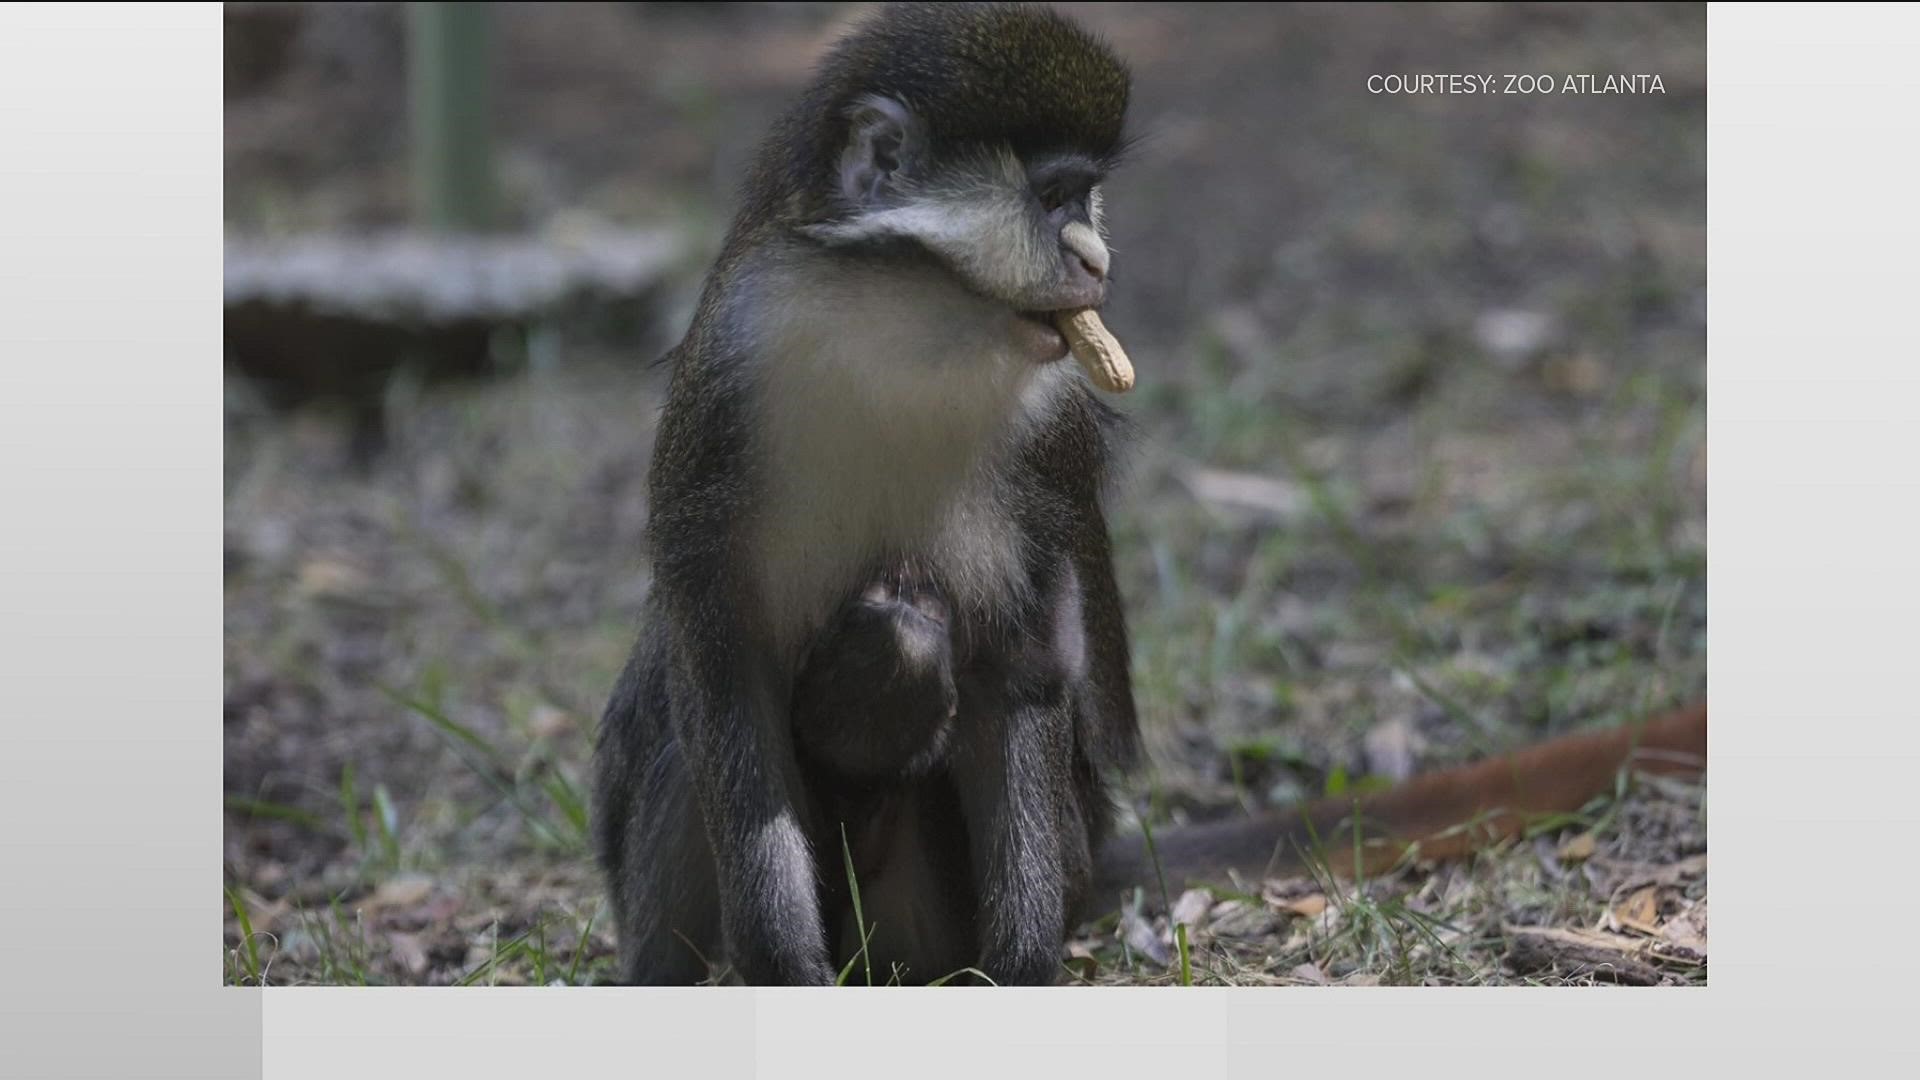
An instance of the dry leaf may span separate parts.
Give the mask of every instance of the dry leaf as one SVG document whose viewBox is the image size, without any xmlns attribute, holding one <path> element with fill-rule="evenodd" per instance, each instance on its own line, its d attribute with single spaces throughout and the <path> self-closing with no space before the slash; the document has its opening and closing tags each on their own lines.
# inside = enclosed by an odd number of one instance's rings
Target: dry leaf
<svg viewBox="0 0 1920 1080">
<path fill-rule="evenodd" d="M 1266 908 L 1238 900 L 1223 901 L 1211 911 L 1209 918 L 1209 934 L 1216 938 L 1255 939 L 1262 938 L 1273 932 L 1277 925 L 1277 918 Z"/>
<path fill-rule="evenodd" d="M 411 976 L 418 977 L 426 971 L 428 964 L 427 952 L 417 936 L 404 933 L 389 933 L 388 938 L 391 954 Z"/>
<path fill-rule="evenodd" d="M 1473 331 L 1476 342 L 1496 359 L 1511 365 L 1541 351 L 1558 335 L 1558 327 L 1554 318 L 1546 313 L 1515 309 L 1491 309 L 1480 314 L 1475 321 Z"/>
<path fill-rule="evenodd" d="M 1602 924 L 1608 929 L 1624 929 L 1651 936 L 1659 934 L 1659 885 L 1646 885 L 1632 891 L 1625 898 L 1610 905 Z"/>
<path fill-rule="evenodd" d="M 302 596 L 311 598 L 348 597 L 365 591 L 369 586 L 367 575 L 357 568 L 341 561 L 324 558 L 316 558 L 301 564 L 295 590 Z"/>
<path fill-rule="evenodd" d="M 1708 908 L 1706 900 L 1702 899 L 1674 918 L 1669 920 L 1661 929 L 1660 936 L 1670 949 L 1665 951 L 1680 952 L 1689 958 L 1705 961 L 1707 954 L 1707 922 Z"/>
<path fill-rule="evenodd" d="M 1134 954 L 1145 958 L 1161 968 L 1170 964 L 1171 954 L 1152 924 L 1135 909 L 1127 909 L 1121 913 L 1119 929 L 1121 939 Z"/>
<path fill-rule="evenodd" d="M 1415 772 L 1419 755 L 1424 748 L 1424 741 L 1406 716 L 1389 719 L 1373 726 L 1364 737 L 1363 746 L 1369 773 L 1399 782 L 1408 779 Z"/>
<path fill-rule="evenodd" d="M 1308 961 L 1296 967 L 1290 973 L 1292 978 L 1315 985 L 1324 986 L 1328 985 L 1328 978 L 1318 966 Z"/>
<path fill-rule="evenodd" d="M 1067 966 L 1083 979 L 1091 980 L 1098 975 L 1101 965 L 1097 955 L 1087 946 L 1081 943 L 1075 942 L 1069 944 Z"/>
<path fill-rule="evenodd" d="M 1185 924 L 1193 931 L 1204 927 L 1213 904 L 1212 896 L 1206 890 L 1194 889 L 1185 892 L 1175 901 L 1170 914 L 1170 924 Z"/>
<path fill-rule="evenodd" d="M 1654 864 L 1597 857 L 1591 861 L 1594 866 L 1611 874 L 1622 886 L 1644 884 L 1678 885 L 1705 875 L 1707 870 L 1707 855 L 1701 854 L 1670 864 Z"/>
<path fill-rule="evenodd" d="M 429 876 L 415 874 L 405 874 L 387 880 L 359 905 L 363 910 L 375 910 L 385 908 L 408 908 L 423 902 L 433 892 L 434 882 Z"/>
<path fill-rule="evenodd" d="M 1558 849 L 1558 856 L 1561 861 L 1568 863 L 1581 863 L 1593 857 L 1597 848 L 1597 837 L 1592 831 L 1580 833 L 1564 842 Z"/>
<path fill-rule="evenodd" d="M 1179 477 L 1195 498 L 1205 502 L 1258 512 L 1276 519 L 1296 517 L 1310 508 L 1310 499 L 1298 484 L 1277 478 L 1250 473 L 1202 468 L 1191 468 L 1180 471 Z"/>
<path fill-rule="evenodd" d="M 1328 899 L 1322 894 L 1317 893 L 1281 902 L 1277 906 L 1279 910 L 1299 917 L 1311 919 L 1321 916 L 1328 908 Z"/>
<path fill-rule="evenodd" d="M 538 738 L 553 739 L 565 734 L 575 726 L 572 717 L 565 710 L 543 703 L 533 709 L 529 719 L 529 726 L 533 735 Z"/>
</svg>

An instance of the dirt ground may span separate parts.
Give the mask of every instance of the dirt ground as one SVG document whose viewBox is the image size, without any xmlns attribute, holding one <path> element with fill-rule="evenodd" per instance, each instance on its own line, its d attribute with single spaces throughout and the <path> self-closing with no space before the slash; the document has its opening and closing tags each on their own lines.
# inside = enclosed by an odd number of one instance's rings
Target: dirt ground
<svg viewBox="0 0 1920 1080">
<path fill-rule="evenodd" d="M 1112 516 L 1151 764 L 1128 782 L 1129 812 L 1159 827 L 1371 785 L 1705 697 L 1705 12 L 1697 5 L 1271 5 L 1069 5 L 1134 64 L 1137 158 L 1108 188 L 1117 277 L 1109 321 L 1133 353 L 1141 388 L 1119 403 L 1140 430 Z M 689 239 L 688 271 L 647 340 L 567 346 L 557 364 L 484 382 L 424 389 L 399 377 L 383 400 L 387 440 L 370 459 L 336 408 L 270 409 L 244 380 L 231 378 L 226 434 L 225 969 L 232 983 L 587 984 L 612 977 L 612 937 L 585 838 L 585 781 L 594 723 L 632 639 L 647 580 L 645 473 L 663 372 L 648 363 L 685 317 L 684 301 L 727 218 L 734 170 L 852 5 L 518 4 L 498 7 L 500 164 L 515 225 L 672 225 Z M 1297 880 L 1174 899 L 1190 945 L 1184 965 L 1167 919 L 1119 915 L 1080 929 L 1066 958 L 1071 980 L 1101 983 L 1705 983 L 1705 788 L 1640 778 L 1535 836 L 1452 866 L 1411 865 L 1362 883 Z M 226 167 L 228 230 L 250 236 L 397 226 L 407 213 L 401 19 L 393 4 L 307 11 L 293 32 L 229 46 Z M 1660 74 L 1659 95 L 1370 95 L 1369 74 Z"/>
</svg>

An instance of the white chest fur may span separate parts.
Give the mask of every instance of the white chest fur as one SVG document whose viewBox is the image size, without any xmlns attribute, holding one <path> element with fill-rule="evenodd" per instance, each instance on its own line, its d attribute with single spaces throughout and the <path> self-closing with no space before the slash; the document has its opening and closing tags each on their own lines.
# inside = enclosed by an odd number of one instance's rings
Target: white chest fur
<svg viewBox="0 0 1920 1080">
<path fill-rule="evenodd" d="M 761 593 L 781 649 L 796 650 L 878 561 L 911 558 L 935 574 L 958 611 L 987 616 L 1027 588 L 1012 520 L 996 495 L 995 475 L 1073 374 L 1061 364 L 1038 367 L 1019 356 L 1007 328 L 1011 313 L 939 280 L 856 271 L 781 284 L 788 303 L 770 308 L 756 331 L 756 385 L 765 511 L 755 524 Z"/>
</svg>

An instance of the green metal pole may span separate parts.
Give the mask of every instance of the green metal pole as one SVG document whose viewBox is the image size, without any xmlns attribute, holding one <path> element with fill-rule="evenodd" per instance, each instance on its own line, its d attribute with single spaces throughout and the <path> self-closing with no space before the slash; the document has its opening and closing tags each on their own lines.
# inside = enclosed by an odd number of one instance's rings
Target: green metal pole
<svg viewBox="0 0 1920 1080">
<path fill-rule="evenodd" d="M 491 158 L 490 33 L 488 4 L 464 2 L 432 3 L 409 3 L 409 71 L 413 180 L 418 220 L 438 232 L 481 231 L 494 224 L 495 190 Z"/>
</svg>

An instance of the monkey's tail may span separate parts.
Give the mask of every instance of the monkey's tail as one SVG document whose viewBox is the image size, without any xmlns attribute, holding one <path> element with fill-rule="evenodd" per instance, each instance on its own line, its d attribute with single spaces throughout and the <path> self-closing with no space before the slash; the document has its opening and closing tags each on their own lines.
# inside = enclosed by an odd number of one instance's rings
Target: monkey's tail
<svg viewBox="0 0 1920 1080">
<path fill-rule="evenodd" d="M 1296 875 L 1307 870 L 1306 851 L 1335 874 L 1352 876 L 1357 863 L 1366 874 L 1392 867 L 1412 847 L 1422 859 L 1453 858 L 1518 835 L 1540 816 L 1574 811 L 1612 787 L 1622 766 L 1669 775 L 1703 775 L 1706 764 L 1706 707 L 1704 703 L 1636 725 L 1570 735 L 1478 763 L 1419 776 L 1393 789 L 1358 799 L 1324 799 L 1297 810 L 1195 826 L 1155 836 L 1151 852 L 1144 836 L 1115 837 L 1107 843 L 1096 865 L 1088 906 L 1109 911 L 1114 898 L 1139 885 L 1156 904 L 1162 879 L 1171 896 L 1191 885 L 1227 883 L 1231 873 L 1251 887 L 1264 878 Z"/>
</svg>

